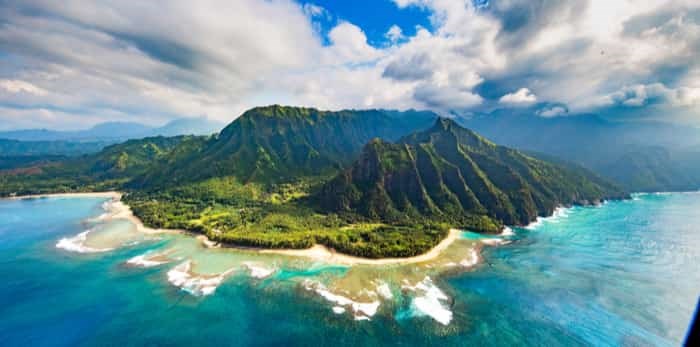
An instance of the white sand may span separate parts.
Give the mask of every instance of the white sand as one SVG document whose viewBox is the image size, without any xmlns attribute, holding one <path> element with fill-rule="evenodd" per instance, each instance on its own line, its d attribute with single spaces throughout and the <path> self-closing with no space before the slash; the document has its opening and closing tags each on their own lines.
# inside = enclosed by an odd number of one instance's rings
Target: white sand
<svg viewBox="0 0 700 347">
<path fill-rule="evenodd" d="M 457 229 L 450 229 L 448 236 L 428 252 L 417 256 L 404 258 L 390 258 L 374 259 L 358 257 L 339 253 L 323 245 L 316 245 L 308 249 L 287 249 L 283 250 L 277 249 L 270 249 L 260 250 L 260 252 L 310 258 L 314 260 L 335 264 L 352 265 L 378 265 L 418 263 L 428 261 L 437 257 L 456 240 L 460 237 L 461 231 Z"/>
</svg>

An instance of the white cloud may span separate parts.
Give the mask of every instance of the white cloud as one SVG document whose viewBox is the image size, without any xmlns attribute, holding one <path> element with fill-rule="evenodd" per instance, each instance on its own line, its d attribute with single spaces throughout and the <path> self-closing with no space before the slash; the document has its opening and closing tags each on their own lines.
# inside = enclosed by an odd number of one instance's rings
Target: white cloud
<svg viewBox="0 0 700 347">
<path fill-rule="evenodd" d="M 389 44 L 377 48 L 369 44 L 363 28 L 342 20 L 323 37 L 314 20 L 331 14 L 320 6 L 287 0 L 190 1 L 148 2 L 134 0 L 112 1 L 85 1 L 11 0 L 0 3 L 0 50 L 8 57 L 0 67 L 0 107 L 17 110 L 9 113 L 42 119 L 48 125 L 82 126 L 81 118 L 89 122 L 122 118 L 156 123 L 179 116 L 202 115 L 231 121 L 245 109 L 266 101 L 335 109 L 373 107 L 402 108 L 429 108 L 439 112 L 468 112 L 506 105 L 524 105 L 540 102 L 562 105 L 543 109 L 538 113 L 544 117 L 614 106 L 642 108 L 652 104 L 681 109 L 677 112 L 663 112 L 664 117 L 700 113 L 700 5 L 695 1 L 576 0 L 564 2 L 533 0 L 494 1 L 482 8 L 474 8 L 471 1 L 437 0 L 393 0 L 399 8 L 417 5 L 430 13 L 431 29 L 419 28 L 410 36 L 394 25 L 385 34 Z M 515 91 L 502 96 L 489 96 L 493 90 Z M 56 118 L 32 116 L 33 109 L 38 114 L 53 113 Z"/>
<path fill-rule="evenodd" d="M 0 89 L 3 89 L 8 92 L 13 94 L 20 93 L 27 93 L 42 96 L 47 94 L 47 91 L 32 84 L 21 80 L 0 80 Z"/>
<path fill-rule="evenodd" d="M 391 43 L 395 43 L 404 38 L 404 36 L 401 28 L 397 25 L 392 25 L 385 35 L 385 36 Z"/>
<path fill-rule="evenodd" d="M 683 107 L 696 106 L 700 105 L 700 88 L 694 87 L 683 87 L 675 89 L 669 88 L 660 83 L 654 83 L 652 84 L 641 84 L 626 86 L 615 92 L 608 95 L 604 98 L 605 102 L 610 105 L 619 105 L 631 107 L 641 107 L 656 104 L 667 104 L 672 106 Z"/>
<path fill-rule="evenodd" d="M 100 2 L 66 1 L 60 3 L 36 0 L 1 4 L 0 13 L 4 22 L 0 35 L 0 50 L 13 57 L 4 61 L 1 72 L 7 80 L 22 80 L 48 93 L 17 96 L 0 95 L 0 104 L 20 104 L 26 109 L 50 106 L 74 114 L 111 114 L 104 109 L 130 115 L 145 122 L 159 122 L 179 116 L 202 115 L 230 121 L 251 105 L 247 101 L 265 87 L 269 78 L 279 72 L 305 68 L 318 63 L 322 45 L 308 18 L 298 4 L 285 0 L 266 1 L 244 0 L 229 2 L 209 0 L 197 3 L 195 8 L 189 0 L 155 3 L 138 1 Z M 48 14 L 44 16 L 34 16 L 30 13 Z M 78 121 L 74 126 L 83 126 Z"/>
<path fill-rule="evenodd" d="M 499 100 L 500 103 L 509 104 L 528 104 L 536 102 L 537 100 L 536 96 L 527 88 L 521 88 L 513 93 L 509 93 L 502 96 Z"/>
<path fill-rule="evenodd" d="M 541 117 L 548 118 L 566 115 L 568 111 L 565 107 L 561 106 L 551 106 L 553 107 L 548 107 L 541 109 L 536 112 L 537 115 Z"/>
<path fill-rule="evenodd" d="M 327 53 L 331 54 L 328 63 L 356 63 L 363 62 L 379 57 L 380 51 L 369 45 L 365 33 L 357 26 L 348 22 L 342 22 L 329 31 L 328 35 L 332 45 Z"/>
<path fill-rule="evenodd" d="M 327 10 L 323 7 L 315 4 L 309 3 L 307 3 L 302 6 L 304 13 L 311 17 L 325 17 L 329 16 L 329 14 Z"/>
</svg>

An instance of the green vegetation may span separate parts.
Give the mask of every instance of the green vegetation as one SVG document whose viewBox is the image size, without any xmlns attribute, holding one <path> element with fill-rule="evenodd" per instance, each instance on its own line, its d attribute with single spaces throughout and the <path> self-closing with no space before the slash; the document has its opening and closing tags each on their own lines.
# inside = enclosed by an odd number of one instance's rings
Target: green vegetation
<svg viewBox="0 0 700 347">
<path fill-rule="evenodd" d="M 233 177 L 211 179 L 155 193 L 132 192 L 124 198 L 135 213 L 146 225 L 159 228 L 185 229 L 205 234 L 212 240 L 242 246 L 273 248 L 307 248 L 319 243 L 350 254 L 367 257 L 405 257 L 424 253 L 441 240 L 448 230 L 448 225 L 431 223 L 391 224 L 373 223 L 360 216 L 328 214 L 319 213 L 309 201 L 308 192 L 312 189 L 311 180 L 265 186 L 253 183 L 241 184 Z M 324 181 L 320 178 L 312 181 Z"/>
<path fill-rule="evenodd" d="M 318 202 L 326 212 L 360 214 L 370 219 L 390 223 L 404 223 L 424 219 L 439 221 L 480 231 L 491 232 L 499 230 L 502 224 L 521 225 L 531 222 L 539 215 L 550 215 L 558 205 L 591 204 L 606 198 L 623 198 L 625 193 L 585 171 L 573 171 L 566 167 L 538 160 L 511 149 L 496 145 L 447 119 L 440 119 L 433 128 L 407 136 L 395 144 L 375 140 L 369 143 L 356 163 L 325 185 L 317 196 Z"/>
<path fill-rule="evenodd" d="M 154 167 L 170 153 L 181 147 L 193 142 L 201 143 L 206 138 L 190 136 L 178 136 L 176 137 L 156 137 L 137 140 L 130 140 L 121 144 L 108 146 L 99 153 L 73 158 L 65 158 L 61 161 L 54 160 L 29 162 L 29 166 L 0 170 L 0 196 L 53 193 L 64 192 L 81 192 L 115 190 L 124 189 L 126 183 Z"/>
<path fill-rule="evenodd" d="M 305 176 L 333 175 L 353 159 L 372 137 L 393 141 L 413 131 L 429 127 L 434 120 L 434 114 L 414 111 L 400 113 L 377 110 L 329 112 L 308 108 L 274 106 L 253 108 L 223 129 L 220 134 L 198 147 L 179 151 L 167 158 L 167 164 L 135 180 L 134 185 L 141 187 L 169 187 L 174 183 L 193 182 L 215 177 L 235 176 L 240 182 L 275 183 L 292 181 Z"/>
<path fill-rule="evenodd" d="M 304 108 L 272 106 L 249 110 L 215 137 L 186 136 L 145 138 L 107 147 L 97 154 L 0 171 L 0 195 L 80 191 L 119 190 L 127 192 L 124 199 L 148 227 L 184 229 L 208 235 L 209 239 L 237 245 L 272 248 L 305 248 L 320 243 L 346 253 L 367 257 L 406 257 L 424 253 L 445 237 L 449 227 L 461 227 L 484 232 L 498 232 L 504 224 L 525 224 L 540 214 L 550 214 L 558 204 L 592 203 L 604 198 L 623 197 L 623 193 L 590 173 L 549 163 L 494 144 L 444 118 L 435 123 L 434 114 L 412 111 L 405 113 L 378 110 L 327 112 Z"/>
</svg>

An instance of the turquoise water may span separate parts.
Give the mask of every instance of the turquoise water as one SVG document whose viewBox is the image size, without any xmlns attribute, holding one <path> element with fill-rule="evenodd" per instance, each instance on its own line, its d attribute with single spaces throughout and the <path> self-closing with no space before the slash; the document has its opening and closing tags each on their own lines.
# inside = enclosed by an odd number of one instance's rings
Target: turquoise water
<svg viewBox="0 0 700 347">
<path fill-rule="evenodd" d="M 119 247 L 107 252 L 77 253 L 55 247 L 60 240 L 96 227 L 85 219 L 102 214 L 102 198 L 59 198 L 0 201 L 0 339 L 0 346 L 39 345 L 43 346 L 166 345 L 300 346 L 445 345 L 486 345 L 495 346 L 530 345 L 568 346 L 587 345 L 646 345 L 671 346 L 681 344 L 699 294 L 700 224 L 700 194 L 639 195 L 633 200 L 609 203 L 601 207 L 573 208 L 530 229 L 517 229 L 507 245 L 482 248 L 482 263 L 470 271 L 454 272 L 433 279 L 449 298 L 447 305 L 454 318 L 445 326 L 428 317 L 415 317 L 405 296 L 397 296 L 396 303 L 383 305 L 371 321 L 354 321 L 351 315 L 332 314 L 330 304 L 301 287 L 299 279 L 349 275 L 349 268 L 306 263 L 292 268 L 284 267 L 266 279 L 255 279 L 238 272 L 229 277 L 209 296 L 195 296 L 167 282 L 167 274 L 177 263 L 145 268 L 130 267 L 124 262 L 148 251 L 167 249 L 177 242 L 185 243 L 184 237 L 122 237 L 130 226 L 118 222 L 96 232 Z M 227 257 L 246 257 L 216 252 L 198 256 L 219 264 Z M 354 272 L 374 271 L 359 268 Z"/>
</svg>

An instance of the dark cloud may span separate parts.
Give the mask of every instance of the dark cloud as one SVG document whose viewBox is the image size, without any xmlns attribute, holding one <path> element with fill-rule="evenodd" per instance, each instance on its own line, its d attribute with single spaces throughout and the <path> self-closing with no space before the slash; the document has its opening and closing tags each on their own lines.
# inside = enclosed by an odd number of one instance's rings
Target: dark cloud
<svg viewBox="0 0 700 347">
<path fill-rule="evenodd" d="M 382 74 L 383 77 L 390 78 L 399 81 L 411 81 L 427 79 L 433 74 L 433 66 L 430 56 L 426 53 L 420 53 L 411 56 L 406 59 L 403 58 L 393 61 L 387 65 Z"/>
<path fill-rule="evenodd" d="M 569 22 L 576 21 L 580 18 L 580 14 L 585 11 L 590 0 L 553 1 L 543 0 L 532 0 L 528 1 L 497 1 L 489 4 L 488 13 L 495 17 L 501 24 L 503 30 L 499 34 L 500 45 L 511 47 L 518 47 L 527 43 L 542 30 L 549 25 L 561 22 Z"/>
<path fill-rule="evenodd" d="M 199 60 L 199 54 L 194 50 L 180 43 L 170 40 L 161 38 L 132 34 L 106 31 L 106 33 L 128 45 L 133 45 L 152 58 L 168 64 L 171 64 L 185 70 L 196 70 L 197 64 Z"/>
</svg>

